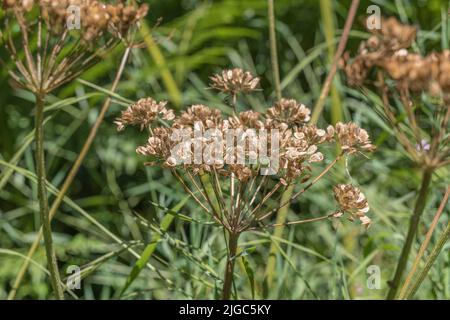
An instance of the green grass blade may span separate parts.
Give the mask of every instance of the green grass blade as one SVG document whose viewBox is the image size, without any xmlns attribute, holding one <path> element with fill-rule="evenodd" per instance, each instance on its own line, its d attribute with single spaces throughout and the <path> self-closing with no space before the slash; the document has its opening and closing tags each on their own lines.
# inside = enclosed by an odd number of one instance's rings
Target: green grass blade
<svg viewBox="0 0 450 320">
<path fill-rule="evenodd" d="M 151 241 L 147 246 L 142 253 L 140 258 L 136 262 L 130 273 L 122 290 L 121 291 L 120 295 L 121 297 L 138 276 L 145 267 L 156 249 L 159 242 L 161 238 L 161 234 L 155 233 L 152 237 Z M 163 218 L 160 225 L 160 230 L 167 231 L 170 226 L 175 218 L 175 215 L 168 213 Z M 189 197 L 186 197 L 173 207 L 171 211 L 175 213 L 182 209 Z"/>
</svg>

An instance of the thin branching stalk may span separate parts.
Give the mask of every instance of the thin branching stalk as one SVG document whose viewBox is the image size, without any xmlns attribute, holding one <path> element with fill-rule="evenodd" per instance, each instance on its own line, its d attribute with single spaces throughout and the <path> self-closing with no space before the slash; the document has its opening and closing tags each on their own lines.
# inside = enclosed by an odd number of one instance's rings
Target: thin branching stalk
<svg viewBox="0 0 450 320">
<path fill-rule="evenodd" d="M 427 248 L 431 240 L 431 238 L 439 220 L 448 201 L 450 193 L 450 186 L 448 186 L 445 194 L 437 211 L 429 229 L 421 246 L 410 271 L 406 278 L 399 295 L 399 299 L 403 299 L 408 289 L 412 279 Z"/>
<path fill-rule="evenodd" d="M 99 128 L 111 103 L 111 97 L 108 97 L 105 101 L 95 122 L 75 162 L 60 189 L 60 191 L 54 201 L 49 211 L 49 220 L 51 221 L 56 214 L 63 200 L 78 172 L 97 134 Z M 25 259 L 14 282 L 13 287 L 8 296 L 9 301 L 15 298 L 17 291 L 30 264 L 29 259 Z M 126 63 L 129 57 L 132 48 L 129 45 L 124 52 L 120 66 L 117 72 L 110 91 L 114 93 L 116 90 L 124 71 Z M 42 238 L 43 230 L 41 229 L 29 250 L 26 257 L 31 258 L 39 247 L 39 243 Z"/>
<path fill-rule="evenodd" d="M 332 0 L 320 0 L 321 18 L 322 16 L 325 39 L 328 49 L 328 60 L 330 64 L 332 63 L 335 55 L 335 48 L 333 44 L 335 36 L 335 25 L 333 17 L 334 9 Z M 331 102 L 332 100 L 331 109 L 331 123 L 335 124 L 343 119 L 342 102 L 338 91 L 334 83 L 331 88 Z"/>
<path fill-rule="evenodd" d="M 417 197 L 413 213 L 410 219 L 408 232 L 398 262 L 393 280 L 389 283 L 390 287 L 388 292 L 387 299 L 392 300 L 396 298 L 397 292 L 404 273 L 406 268 L 412 245 L 416 235 L 420 219 L 424 210 L 426 203 L 427 198 L 430 188 L 433 173 L 434 169 L 427 168 L 423 170 L 423 175 L 420 189 L 418 197 Z"/>
<path fill-rule="evenodd" d="M 35 138 L 36 146 L 35 155 L 39 206 L 39 210 L 43 233 L 45 249 L 47 258 L 48 268 L 50 275 L 52 286 L 57 299 L 62 300 L 64 299 L 63 291 L 60 282 L 60 276 L 53 244 L 51 225 L 48 208 L 48 202 L 46 188 L 46 184 L 44 138 L 44 112 L 45 94 L 36 94 L 36 108 L 35 131 Z M 27 259 L 24 261 L 31 261 Z"/>
<path fill-rule="evenodd" d="M 343 54 L 346 46 L 350 31 L 352 27 L 353 23 L 359 4 L 360 0 L 353 0 L 348 14 L 340 41 L 332 64 L 324 85 L 322 89 L 321 94 L 318 101 L 315 106 L 311 119 L 311 123 L 316 123 L 319 119 L 325 105 L 325 101 L 328 95 L 332 85 L 333 79 L 337 71 L 339 61 Z"/>
</svg>

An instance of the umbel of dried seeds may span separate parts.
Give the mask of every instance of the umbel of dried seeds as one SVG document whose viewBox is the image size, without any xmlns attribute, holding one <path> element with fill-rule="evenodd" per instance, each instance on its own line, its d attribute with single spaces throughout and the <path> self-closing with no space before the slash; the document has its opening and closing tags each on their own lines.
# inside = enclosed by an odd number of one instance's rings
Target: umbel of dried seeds
<svg viewBox="0 0 450 320">
<path fill-rule="evenodd" d="M 3 7 L 6 11 L 5 28 L 0 33 L 13 61 L 15 62 L 17 71 L 10 70 L 10 74 L 16 85 L 34 92 L 47 93 L 74 79 L 96 62 L 98 58 L 103 56 L 108 52 L 120 41 L 131 42 L 131 31 L 147 13 L 149 7 L 145 4 L 140 6 L 126 5 L 121 1 L 113 4 L 95 0 L 2 0 Z M 19 45 L 15 43 L 16 38 L 11 34 L 15 24 L 19 24 L 21 37 Z M 22 45 L 25 52 L 25 58 L 20 57 L 17 48 Z M 37 34 L 36 47 L 36 53 L 31 50 L 34 44 L 30 42 Z"/>
<path fill-rule="evenodd" d="M 277 209 L 271 209 L 267 202 L 289 185 L 294 184 L 312 185 L 327 173 L 338 159 L 334 160 L 318 177 L 313 178 L 313 167 L 326 160 L 321 148 L 328 144 L 337 143 L 341 146 L 342 154 L 338 157 L 374 151 L 374 147 L 367 132 L 354 123 L 342 123 L 322 129 L 308 123 L 310 119 L 310 108 L 292 99 L 281 99 L 263 113 L 248 110 L 226 117 L 220 110 L 204 105 L 192 105 L 178 115 L 168 107 L 166 101 L 158 102 L 151 98 L 145 98 L 128 107 L 115 122 L 120 132 L 128 125 L 136 126 L 140 129 L 148 128 L 150 135 L 146 144 L 137 148 L 137 153 L 152 159 L 147 165 L 161 167 L 170 171 L 204 210 L 211 214 L 215 221 L 221 224 L 231 232 L 238 233 L 254 228 L 260 227 L 263 220 L 268 218 Z M 340 185 L 334 190 L 339 206 L 333 216 L 337 217 L 348 211 L 350 218 L 358 218 L 367 227 L 371 221 L 366 215 L 369 208 L 364 196 L 358 189 L 348 185 Z M 212 87 L 226 94 L 248 93 L 255 90 L 259 79 L 240 69 L 231 69 L 211 77 Z M 267 151 L 278 154 L 276 159 L 270 159 L 278 164 L 277 170 L 271 175 L 262 175 L 260 171 L 269 165 L 262 158 L 258 158 L 258 151 L 262 142 Z M 239 143 L 237 138 L 231 141 L 226 138 L 230 131 L 243 133 L 244 143 Z M 264 132 L 266 137 L 277 137 L 276 141 L 269 138 L 261 140 L 252 139 L 255 132 Z M 206 187 L 205 176 L 211 185 L 212 189 Z M 219 157 L 206 158 L 212 152 Z M 291 202 L 302 193 L 301 191 L 290 200 Z M 200 153 L 200 161 L 194 161 Z M 209 190 L 213 190 L 215 195 L 212 197 Z"/>
</svg>

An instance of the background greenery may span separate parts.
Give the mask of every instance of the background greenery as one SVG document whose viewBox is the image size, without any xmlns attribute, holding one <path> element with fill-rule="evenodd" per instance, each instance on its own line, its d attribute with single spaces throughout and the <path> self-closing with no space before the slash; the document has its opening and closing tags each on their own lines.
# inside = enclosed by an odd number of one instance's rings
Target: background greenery
<svg viewBox="0 0 450 320">
<path fill-rule="evenodd" d="M 265 0 L 233 0 L 211 1 L 189 0 L 148 0 L 151 10 L 146 22 L 156 43 L 146 48 L 135 49 L 110 110 L 65 202 L 53 222 L 54 237 L 63 278 L 69 264 L 83 267 L 82 289 L 74 292 L 81 299 L 117 299 L 137 258 L 119 245 L 122 241 L 131 245 L 139 255 L 152 240 L 156 245 L 148 265 L 125 292 L 122 298 L 215 298 L 220 291 L 222 274 L 226 255 L 222 231 L 205 223 L 206 217 L 194 203 L 185 200 L 185 194 L 170 175 L 155 168 L 145 168 L 133 149 L 147 138 L 133 131 L 117 134 L 113 121 L 125 105 L 124 99 L 134 100 L 147 96 L 169 100 L 176 108 L 200 102 L 226 110 L 217 94 L 208 89 L 208 76 L 226 67 L 237 66 L 262 76 L 261 92 L 241 100 L 241 105 L 261 111 L 274 101 L 268 42 L 267 4 Z M 377 98 L 369 92 L 363 93 L 347 86 L 339 72 L 320 124 L 352 119 L 368 130 L 379 148 L 369 161 L 352 157 L 290 208 L 288 219 L 293 220 L 334 209 L 331 185 L 351 180 L 362 188 L 369 200 L 374 225 L 367 231 L 347 221 L 328 222 L 285 228 L 283 239 L 275 239 L 268 233 L 249 233 L 240 238 L 241 255 L 236 270 L 236 286 L 239 298 L 306 299 L 380 299 L 384 297 L 402 245 L 420 177 L 377 111 Z M 29 178 L 34 169 L 31 140 L 27 137 L 33 126 L 32 96 L 26 92 L 12 88 L 8 82 L 7 68 L 0 68 L 0 300 L 5 298 L 39 227 L 35 183 Z M 349 1 L 275 0 L 277 36 L 283 94 L 313 107 L 317 99 L 348 11 Z M 88 84 L 93 83 L 108 89 L 120 60 L 121 47 L 115 52 L 81 77 L 85 82 L 75 81 L 50 98 L 46 131 L 47 166 L 50 183 L 57 188 L 61 184 L 83 144 L 106 94 Z M 361 22 L 370 3 L 379 5 L 383 15 L 393 15 L 420 28 L 416 49 L 425 52 L 449 48 L 448 0 L 362 1 L 349 41 L 348 50 L 355 52 L 360 41 L 368 36 Z M 431 299 L 450 299 L 450 254 L 447 245 L 416 297 Z M 18 292 L 17 298 L 48 298 L 50 287 L 45 271 L 45 252 L 41 246 Z M 417 250 L 449 181 L 449 168 L 443 168 L 436 176 L 413 252 Z M 276 240 L 279 246 L 272 286 L 266 285 L 264 279 L 270 244 Z M 366 266 L 377 264 L 383 273 L 381 290 L 368 290 Z M 160 224 L 167 210 L 178 205 L 180 213 L 190 218 L 176 217 L 168 227 Z M 448 205 L 437 231 L 437 236 L 449 218 Z M 143 32 L 143 41 L 152 42 L 149 33 Z M 10 166 L 15 166 L 13 175 L 8 175 Z M 8 58 L 2 49 L 2 59 Z"/>
</svg>

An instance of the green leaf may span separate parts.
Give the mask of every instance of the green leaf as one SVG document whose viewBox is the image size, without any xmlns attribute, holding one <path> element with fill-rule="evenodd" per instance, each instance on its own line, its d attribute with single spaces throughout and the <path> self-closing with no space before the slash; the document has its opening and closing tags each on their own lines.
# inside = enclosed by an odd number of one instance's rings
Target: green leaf
<svg viewBox="0 0 450 320">
<path fill-rule="evenodd" d="M 252 299 L 255 299 L 255 289 L 254 272 L 245 256 L 241 256 L 241 259 L 244 266 L 244 268 L 250 284 L 252 295 Z"/>
</svg>

